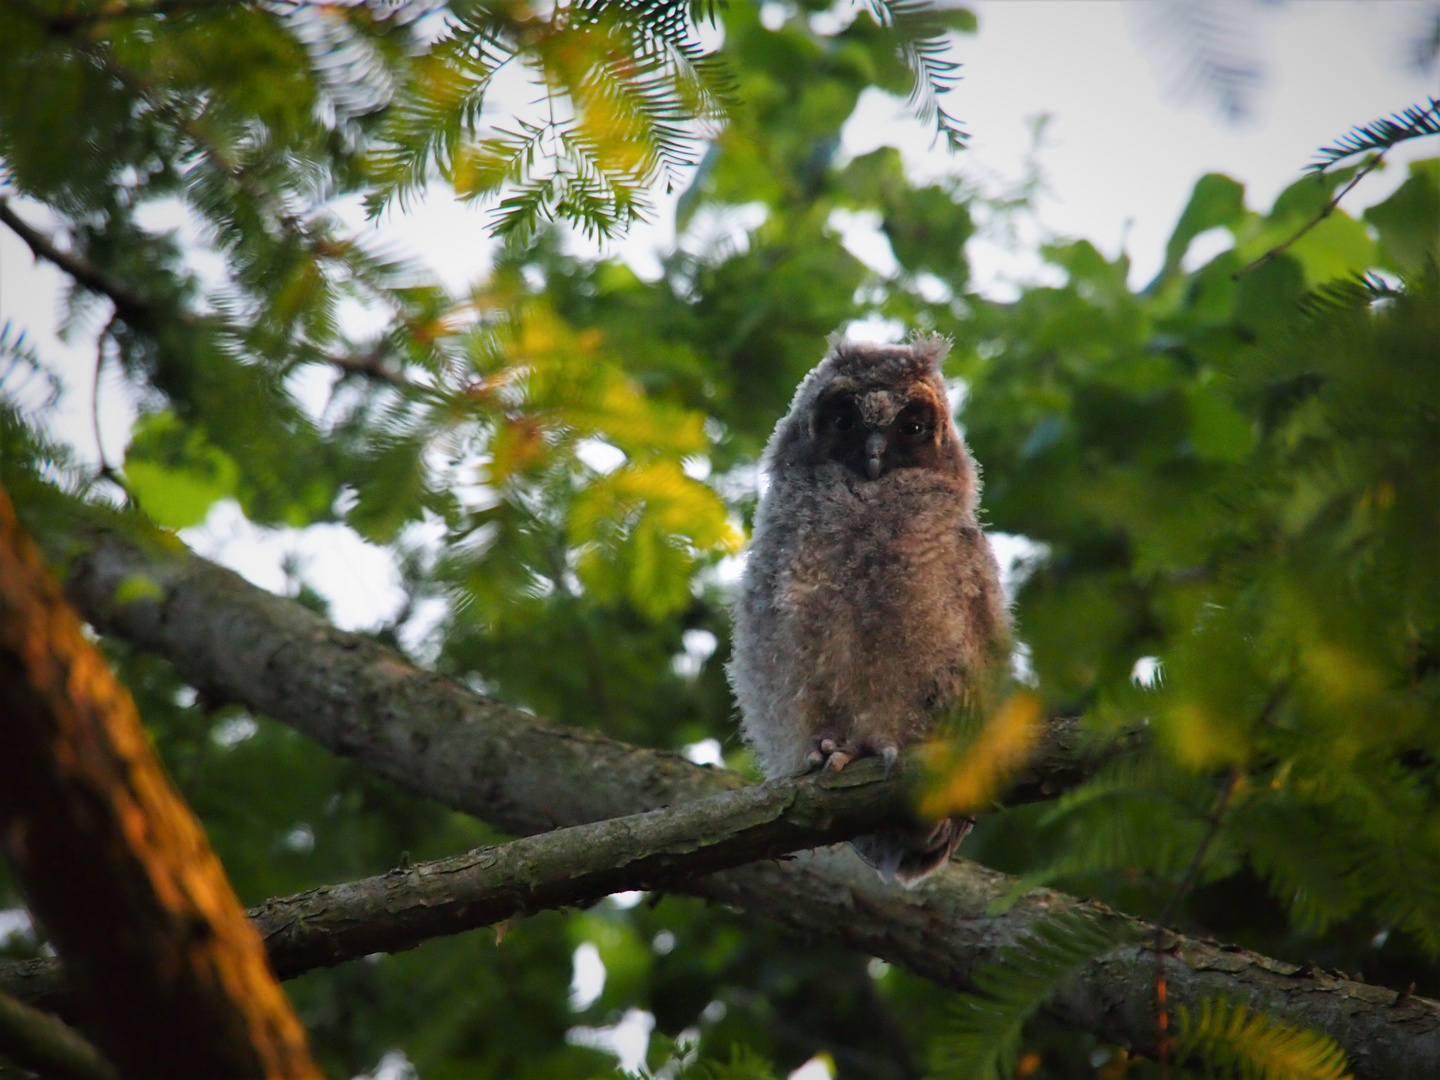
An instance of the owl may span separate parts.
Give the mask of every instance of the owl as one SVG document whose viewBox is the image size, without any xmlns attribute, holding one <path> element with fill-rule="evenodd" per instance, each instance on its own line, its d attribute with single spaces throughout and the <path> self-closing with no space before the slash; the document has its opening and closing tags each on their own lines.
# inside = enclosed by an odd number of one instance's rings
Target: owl
<svg viewBox="0 0 1440 1080">
<path fill-rule="evenodd" d="M 734 611 L 734 648 L 729 673 L 742 716 L 742 730 L 770 778 L 796 775 L 812 769 L 839 770 L 861 755 L 881 755 L 889 766 L 900 750 L 926 738 L 944 717 L 976 702 L 1008 653 L 1009 620 L 996 561 L 976 518 L 977 472 L 950 414 L 939 366 L 949 346 L 945 338 L 917 337 L 905 346 L 884 346 L 832 340 L 828 356 L 804 378 L 761 461 L 769 481 L 757 508 L 752 541 Z M 850 843 L 858 855 L 884 877 L 912 885 L 944 864 L 973 822 L 954 817 L 934 825 L 859 836 Z"/>
</svg>

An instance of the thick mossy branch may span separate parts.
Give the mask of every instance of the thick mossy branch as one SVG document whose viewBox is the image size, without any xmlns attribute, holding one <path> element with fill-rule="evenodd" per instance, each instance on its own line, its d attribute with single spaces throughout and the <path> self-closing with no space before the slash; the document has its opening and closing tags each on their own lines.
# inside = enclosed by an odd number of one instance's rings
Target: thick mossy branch
<svg viewBox="0 0 1440 1080">
<path fill-rule="evenodd" d="M 300 605 L 264 592 L 179 547 L 145 546 L 112 532 L 75 529 L 49 537 L 53 556 L 67 564 L 70 595 L 97 627 L 165 657 L 211 699 L 241 701 L 409 789 L 521 835 L 654 810 L 744 787 L 736 773 L 693 765 L 679 755 L 632 747 L 597 733 L 547 725 L 432 673 L 417 670 L 391 651 L 334 627 Z M 1057 912 L 1115 918 L 1106 908 L 1038 888 L 1006 907 L 1014 879 L 962 860 L 909 893 L 884 883 L 843 849 L 819 849 L 786 861 L 761 861 L 668 887 L 776 919 L 804 933 L 828 938 L 958 989 L 973 990 L 975 974 Z M 1193 939 L 1174 938 L 1164 961 L 1171 1003 L 1192 1007 L 1221 994 L 1288 1023 L 1326 1031 L 1343 1047 L 1359 1077 L 1430 1077 L 1440 1063 L 1440 1005 L 1415 997 L 1397 1004 L 1395 991 L 1312 974 L 1295 965 Z M 1062 1022 L 1143 1051 L 1155 1049 L 1154 953 L 1132 944 L 1100 957 L 1064 984 L 1046 1009 Z M 1075 724 L 1055 724 L 1044 749 L 1005 799 L 1049 797 L 1089 774 Z M 32 965 L 8 969 L 2 984 L 15 995 L 35 999 L 45 974 Z M 671 855 L 677 876 L 692 856 L 697 873 L 714 866 L 701 856 Z M 404 905 L 404 876 L 383 894 Z M 606 889 L 635 887 L 606 878 Z"/>
<path fill-rule="evenodd" d="M 252 586 L 236 574 L 161 541 L 146 545 L 115 532 L 101 530 L 53 537 L 52 555 L 68 564 L 67 586 L 74 602 L 95 626 L 167 659 L 213 703 L 237 702 L 299 730 L 325 746 L 410 790 L 520 835 L 631 814 L 746 786 L 746 780 L 731 771 L 695 765 L 679 754 L 636 747 L 593 731 L 547 724 L 432 672 L 417 669 L 385 646 L 338 629 L 305 607 Z M 1058 719 L 1051 727 L 1028 768 L 1013 778 L 1001 801 L 1010 804 L 1051 798 L 1090 775 L 1103 755 L 1086 756 L 1078 722 Z"/>
</svg>

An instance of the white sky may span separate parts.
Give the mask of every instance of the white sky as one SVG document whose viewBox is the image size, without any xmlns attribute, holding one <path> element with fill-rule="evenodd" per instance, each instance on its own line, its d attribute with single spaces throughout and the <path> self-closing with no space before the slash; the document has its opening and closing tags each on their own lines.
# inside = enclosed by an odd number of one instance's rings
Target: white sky
<svg viewBox="0 0 1440 1080">
<path fill-rule="evenodd" d="M 929 132 L 898 115 L 896 104 L 877 93 L 867 94 L 844 131 L 843 151 L 858 155 L 886 143 L 900 146 L 913 173 L 927 177 L 955 170 L 974 179 L 1020 178 L 1030 143 L 1030 119 L 1044 112 L 1051 117 L 1039 158 L 1048 192 L 1039 204 L 1039 220 L 1050 233 L 1088 238 L 1109 255 L 1128 248 L 1134 264 L 1132 282 L 1144 283 L 1158 268 L 1166 239 L 1196 179 L 1207 172 L 1222 171 L 1247 184 L 1252 205 L 1263 207 L 1298 175 L 1317 149 L 1350 129 L 1440 93 L 1440 71 L 1425 76 L 1406 67 L 1403 47 L 1435 0 L 1300 0 L 1268 5 L 1236 0 L 1226 9 L 1250 28 L 1249 46 L 1266 71 L 1248 121 L 1228 124 L 1204 95 L 1177 96 L 1165 49 L 1144 40 L 1145 25 L 1177 17 L 1184 0 L 974 0 L 981 30 L 956 46 L 965 79 L 947 102 L 972 135 L 970 150 L 953 158 L 930 146 Z M 286 552 L 300 555 L 306 578 L 336 603 L 335 617 L 343 626 L 367 626 L 400 603 L 393 569 L 383 552 L 362 544 L 343 527 L 325 526 L 306 533 L 256 533 L 231 504 L 186 539 L 270 589 L 286 587 L 279 563 Z M 0 227 L 0 320 L 24 329 L 66 386 L 54 429 L 91 461 L 98 460 L 90 423 L 97 320 L 72 332 L 68 343 L 57 339 L 62 278 L 51 266 L 36 265 L 17 237 Z M 457 290 L 483 273 L 488 249 L 485 210 L 458 204 L 441 190 L 409 214 L 386 218 L 376 238 L 411 252 Z M 1014 292 L 1009 282 L 1035 274 L 1035 259 L 980 243 L 970 252 L 981 287 L 996 296 Z M 122 460 L 134 406 L 112 367 L 101 386 L 101 433 L 111 463 Z M 1370 177 L 1349 199 L 1354 209 L 1376 201 L 1404 179 L 1404 161 L 1440 154 L 1440 140 L 1422 139 L 1398 148 L 1388 172 Z M 637 230 L 619 249 L 642 274 L 655 266 L 655 252 L 674 242 L 664 211 L 660 223 Z M 891 257 L 882 238 L 862 220 L 850 222 L 845 235 L 853 251 L 880 267 Z M 43 207 L 19 206 L 37 224 L 44 224 Z"/>
</svg>

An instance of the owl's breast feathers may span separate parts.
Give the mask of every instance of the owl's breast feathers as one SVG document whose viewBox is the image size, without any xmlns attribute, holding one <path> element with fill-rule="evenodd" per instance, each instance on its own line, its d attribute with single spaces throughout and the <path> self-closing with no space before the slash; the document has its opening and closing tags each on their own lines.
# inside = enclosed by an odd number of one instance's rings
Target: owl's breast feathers
<svg viewBox="0 0 1440 1080">
<path fill-rule="evenodd" d="M 748 649 L 747 663 L 760 672 L 765 692 L 753 701 L 741 700 L 750 733 L 772 773 L 801 771 L 803 741 L 821 728 L 884 734 L 905 745 L 924 737 L 938 714 L 947 711 L 993 657 L 995 641 L 1005 633 L 1005 615 L 994 558 L 972 515 L 969 490 L 961 478 L 929 470 L 904 470 L 869 483 L 840 477 L 792 484 L 779 475 L 766 498 L 767 506 L 758 525 L 751 565 L 767 570 L 748 574 L 737 626 L 737 653 Z M 753 710 L 770 714 L 761 724 L 750 723 Z M 771 737 L 755 738 L 757 726 Z"/>
<path fill-rule="evenodd" d="M 958 483 L 940 473 L 916 471 L 894 474 L 874 483 L 840 484 L 815 490 L 796 501 L 813 503 L 814 514 L 798 513 L 779 564 L 777 614 L 796 621 L 801 638 L 818 642 L 822 653 L 837 650 L 872 661 L 893 657 L 897 649 L 917 650 L 917 668 L 927 662 L 919 656 L 961 647 L 969 624 L 980 615 L 969 601 L 982 596 L 994 572 L 992 556 L 968 506 L 958 497 Z"/>
</svg>

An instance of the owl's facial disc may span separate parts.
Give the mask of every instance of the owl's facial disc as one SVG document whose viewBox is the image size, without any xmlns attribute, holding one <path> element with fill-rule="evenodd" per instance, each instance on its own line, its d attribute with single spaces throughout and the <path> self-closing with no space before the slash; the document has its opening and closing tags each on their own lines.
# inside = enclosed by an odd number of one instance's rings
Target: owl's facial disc
<svg viewBox="0 0 1440 1080">
<path fill-rule="evenodd" d="M 888 392 L 855 393 L 847 390 L 834 393 L 819 404 L 813 430 L 818 459 L 839 463 L 854 474 L 872 481 L 901 468 L 942 468 L 947 458 L 941 447 L 944 425 L 930 396 L 908 397 Z"/>
</svg>

